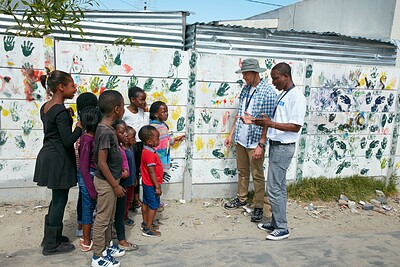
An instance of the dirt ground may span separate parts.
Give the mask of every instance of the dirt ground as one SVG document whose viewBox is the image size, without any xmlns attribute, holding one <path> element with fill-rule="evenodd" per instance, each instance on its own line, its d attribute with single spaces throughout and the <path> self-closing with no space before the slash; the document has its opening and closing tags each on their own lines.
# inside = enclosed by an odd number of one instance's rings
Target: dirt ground
<svg viewBox="0 0 400 267">
<path fill-rule="evenodd" d="M 162 236 L 154 239 L 143 237 L 140 230 L 141 214 L 131 214 L 137 224 L 131 227 L 126 227 L 128 240 L 139 245 L 163 242 L 174 244 L 181 242 L 191 242 L 199 240 L 212 240 L 224 238 L 250 238 L 265 239 L 266 233 L 257 229 L 256 224 L 250 221 L 250 216 L 242 209 L 228 211 L 222 208 L 227 199 L 201 199 L 185 203 L 175 200 L 163 200 L 166 204 L 165 210 L 157 215 L 157 222 L 160 226 Z M 343 234 L 362 234 L 372 232 L 387 231 L 398 231 L 400 227 L 400 195 L 393 198 L 388 198 L 388 206 L 392 210 L 386 211 L 379 209 L 371 211 L 362 210 L 358 205 L 356 213 L 352 213 L 349 208 L 339 206 L 337 202 L 327 203 L 312 203 L 316 210 L 310 211 L 306 209 L 311 203 L 288 200 L 288 215 L 290 238 L 295 238 L 313 236 L 325 236 L 335 232 Z M 40 243 L 43 236 L 43 222 L 48 203 L 42 202 L 29 202 L 7 203 L 2 202 L 0 206 L 0 258 L 16 257 L 24 248 L 37 248 L 40 252 Z M 75 218 L 76 202 L 69 202 L 66 211 L 64 219 L 64 234 L 68 236 L 77 247 L 80 238 L 75 237 Z M 77 249 L 73 253 L 84 253 Z"/>
</svg>

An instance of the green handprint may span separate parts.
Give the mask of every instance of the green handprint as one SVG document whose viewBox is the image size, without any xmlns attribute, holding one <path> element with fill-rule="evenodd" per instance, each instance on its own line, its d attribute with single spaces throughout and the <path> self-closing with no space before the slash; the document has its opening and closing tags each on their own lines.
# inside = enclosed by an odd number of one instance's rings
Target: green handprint
<svg viewBox="0 0 400 267">
<path fill-rule="evenodd" d="M 22 51 L 24 56 L 27 57 L 31 55 L 33 50 L 34 50 L 35 47 L 33 47 L 33 43 L 30 41 L 24 41 L 22 45 L 21 44 Z"/>
<path fill-rule="evenodd" d="M 205 123 L 207 124 L 209 123 L 211 119 L 211 115 L 205 110 L 204 112 L 201 112 L 201 115 Z"/>
<path fill-rule="evenodd" d="M 152 90 L 153 86 L 154 79 L 150 77 L 151 78 L 148 78 L 145 82 L 143 86 L 143 90 L 146 92 L 148 92 Z"/>
<path fill-rule="evenodd" d="M 230 89 L 230 85 L 229 84 L 224 82 L 223 84 L 222 82 L 218 90 L 217 91 L 216 95 L 217 93 L 217 97 L 218 96 L 222 97 L 227 95 L 226 92 Z"/>
<path fill-rule="evenodd" d="M 99 90 L 103 81 L 103 80 L 99 78 L 101 77 L 91 77 L 89 81 L 89 86 L 90 90 L 94 93 L 97 93 Z"/>
<path fill-rule="evenodd" d="M 117 55 L 114 60 L 114 63 L 119 66 L 120 66 L 122 62 L 121 61 L 121 52 L 123 51 L 119 51 L 118 50 Z"/>
<path fill-rule="evenodd" d="M 133 75 L 134 76 L 131 76 L 127 84 L 128 89 L 132 88 L 136 86 L 137 86 L 138 82 L 138 81 L 137 77 Z"/>
<path fill-rule="evenodd" d="M 31 120 L 26 120 L 28 121 L 24 121 L 22 128 L 23 129 L 23 133 L 26 135 L 30 134 L 31 131 L 33 127 L 33 121 Z"/>
<path fill-rule="evenodd" d="M 192 105 L 196 104 L 195 103 L 195 95 L 193 90 L 189 90 L 188 95 L 188 103 Z"/>
<path fill-rule="evenodd" d="M 11 117 L 14 122 L 16 122 L 20 120 L 18 112 L 18 104 L 16 102 L 12 102 L 11 105 L 10 109 Z"/>
<path fill-rule="evenodd" d="M 173 64 L 175 67 L 179 67 L 180 66 L 182 62 L 181 57 L 181 55 L 179 51 L 175 51 L 174 53 Z"/>
<path fill-rule="evenodd" d="M 15 138 L 16 146 L 19 148 L 24 149 L 26 145 L 22 137 L 23 136 L 18 135 L 20 136 L 16 136 Z"/>
<path fill-rule="evenodd" d="M 189 76 L 189 88 L 193 88 L 196 84 L 196 74 L 193 72 L 191 72 Z"/>
<path fill-rule="evenodd" d="M 239 87 L 243 87 L 244 83 L 245 82 L 241 79 L 239 80 L 237 80 L 236 83 L 237 83 L 241 86 Z"/>
<path fill-rule="evenodd" d="M 3 38 L 4 48 L 6 52 L 11 51 L 14 49 L 15 43 L 15 37 L 13 36 L 4 36 Z"/>
<path fill-rule="evenodd" d="M 112 90 L 117 88 L 118 86 L 118 84 L 120 80 L 118 77 L 119 76 L 110 76 L 106 84 L 106 88 L 109 90 Z"/>
<path fill-rule="evenodd" d="M 33 65 L 28 62 L 27 62 L 23 64 L 22 67 L 26 72 L 28 75 L 29 76 L 33 76 L 34 72 L 33 67 Z"/>
<path fill-rule="evenodd" d="M 379 148 L 376 154 L 377 155 L 375 155 L 378 160 L 382 160 L 381 159 L 383 155 L 383 152 L 381 148 Z"/>
<path fill-rule="evenodd" d="M 195 118 L 195 116 L 194 109 L 190 109 L 188 113 L 188 121 L 190 124 L 194 122 Z"/>
<path fill-rule="evenodd" d="M 178 91 L 178 88 L 182 85 L 182 81 L 179 79 L 174 79 L 173 82 L 169 88 L 169 90 L 172 92 L 176 92 L 181 90 L 179 89 Z"/>
<path fill-rule="evenodd" d="M 230 176 L 232 177 L 236 175 L 237 173 L 237 169 L 233 169 L 225 168 L 224 171 L 223 171 L 226 176 Z"/>
<path fill-rule="evenodd" d="M 0 131 L 0 146 L 2 146 L 6 143 L 8 138 L 7 135 L 6 131 Z"/>
<path fill-rule="evenodd" d="M 214 156 L 219 159 L 224 158 L 225 155 L 221 152 L 219 151 L 222 149 L 216 149 L 212 151 L 213 156 Z"/>
<path fill-rule="evenodd" d="M 272 69 L 273 65 L 273 59 L 267 59 L 266 58 L 265 63 L 267 69 Z"/>
<path fill-rule="evenodd" d="M 180 117 L 177 122 L 177 130 L 179 131 L 183 131 L 185 127 L 185 119 L 184 117 Z"/>
<path fill-rule="evenodd" d="M 215 179 L 220 179 L 221 177 L 219 173 L 218 174 L 217 169 L 211 169 L 210 171 L 212 175 Z"/>
<path fill-rule="evenodd" d="M 197 63 L 198 54 L 197 56 L 197 53 L 192 52 L 190 62 L 189 60 L 189 65 L 192 70 L 196 65 Z"/>
<path fill-rule="evenodd" d="M 369 169 L 364 168 L 360 170 L 360 174 L 362 175 L 366 175 L 368 173 Z"/>
</svg>

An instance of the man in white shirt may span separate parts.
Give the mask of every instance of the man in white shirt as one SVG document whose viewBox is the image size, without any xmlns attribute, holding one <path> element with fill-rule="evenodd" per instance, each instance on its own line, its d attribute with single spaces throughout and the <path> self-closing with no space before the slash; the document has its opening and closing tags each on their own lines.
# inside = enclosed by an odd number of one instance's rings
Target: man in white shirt
<svg viewBox="0 0 400 267">
<path fill-rule="evenodd" d="M 267 137 L 269 140 L 269 161 L 267 183 L 267 191 L 272 211 L 272 222 L 258 225 L 259 229 L 272 232 L 265 238 L 271 240 L 280 240 L 289 237 L 286 214 L 286 173 L 295 151 L 295 144 L 298 140 L 300 136 L 300 131 L 303 125 L 306 111 L 306 100 L 301 90 L 293 84 L 291 73 L 291 67 L 286 63 L 278 63 L 271 71 L 272 82 L 276 89 L 283 92 L 278 97 L 277 103 L 271 118 L 264 114 L 264 118 L 251 118 L 248 113 L 244 119 L 248 123 L 254 123 L 268 128 Z"/>
</svg>

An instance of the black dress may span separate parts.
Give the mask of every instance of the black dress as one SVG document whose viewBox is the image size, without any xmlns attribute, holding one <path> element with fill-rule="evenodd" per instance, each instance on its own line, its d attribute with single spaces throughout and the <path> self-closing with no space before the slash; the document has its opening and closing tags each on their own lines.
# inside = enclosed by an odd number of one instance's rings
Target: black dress
<svg viewBox="0 0 400 267">
<path fill-rule="evenodd" d="M 33 181 L 37 183 L 40 186 L 46 186 L 51 189 L 68 189 L 76 185 L 77 181 L 76 158 L 75 159 L 74 145 L 75 141 L 79 138 L 82 132 L 81 128 L 77 127 L 72 133 L 72 127 L 73 121 L 68 111 L 63 104 L 56 104 L 49 109 L 46 114 L 44 111 L 45 103 L 40 110 L 40 114 L 44 129 L 44 135 L 43 146 L 37 157 Z"/>
</svg>

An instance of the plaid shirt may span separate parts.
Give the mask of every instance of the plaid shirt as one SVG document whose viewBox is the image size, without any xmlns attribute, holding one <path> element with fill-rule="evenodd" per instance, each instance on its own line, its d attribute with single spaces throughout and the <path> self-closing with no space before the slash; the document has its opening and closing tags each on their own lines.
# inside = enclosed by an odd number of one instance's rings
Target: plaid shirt
<svg viewBox="0 0 400 267">
<path fill-rule="evenodd" d="M 277 95 L 271 86 L 267 85 L 263 78 L 260 83 L 256 86 L 256 90 L 251 100 L 253 104 L 251 115 L 255 118 L 262 118 L 262 112 L 272 118 L 272 116 L 277 99 Z M 249 128 L 249 132 L 247 138 L 246 146 L 247 148 L 251 146 L 251 144 L 257 143 L 260 141 L 262 132 L 262 127 L 251 124 Z M 247 85 L 243 87 L 239 99 L 238 117 L 244 115 L 243 109 L 244 111 L 243 105 L 245 105 L 246 99 L 249 95 L 251 87 L 251 85 Z M 239 134 L 244 124 L 239 118 L 236 122 L 236 126 L 235 130 L 234 139 L 235 144 L 237 144 Z"/>
</svg>

